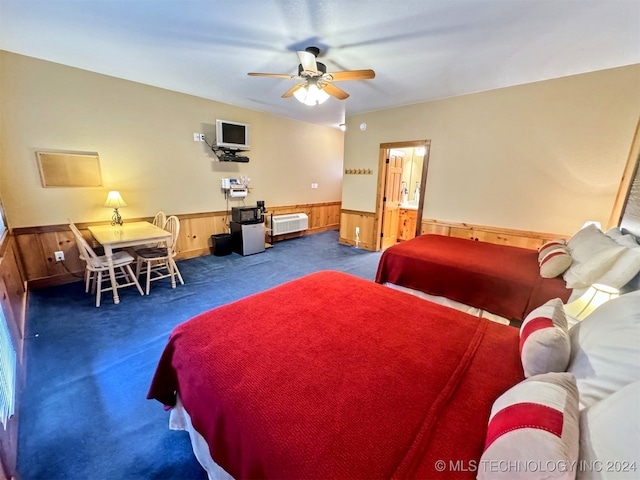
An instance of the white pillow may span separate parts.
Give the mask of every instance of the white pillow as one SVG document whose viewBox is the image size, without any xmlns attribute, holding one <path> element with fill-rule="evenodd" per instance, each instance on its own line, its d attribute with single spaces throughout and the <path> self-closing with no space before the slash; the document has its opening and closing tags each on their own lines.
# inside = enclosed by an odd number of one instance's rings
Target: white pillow
<svg viewBox="0 0 640 480">
<path fill-rule="evenodd" d="M 632 479 L 640 475 L 640 452 L 640 382 L 633 382 L 580 412 L 580 433 L 579 464 L 581 468 L 577 468 L 577 478 L 581 480 L 590 480 L 616 478 L 623 478 Z"/>
<path fill-rule="evenodd" d="M 571 355 L 567 371 L 574 374 L 580 395 L 580 408 L 587 407 L 608 396 L 625 386 L 636 381 L 640 381 L 640 290 L 620 296 L 600 306 L 590 315 L 569 329 L 571 345 Z"/>
<path fill-rule="evenodd" d="M 477 479 L 535 479 L 548 478 L 549 469 L 560 465 L 568 467 L 554 469 L 553 477 L 567 480 L 575 478 L 575 471 L 569 467 L 576 464 L 578 458 L 579 438 L 578 394 L 573 376 L 568 373 L 550 373 L 531 377 L 514 386 L 499 397 L 493 404 L 488 425 L 485 448 L 479 463 L 477 474 Z M 517 468 L 517 466 L 529 466 L 529 468 Z"/>
<path fill-rule="evenodd" d="M 630 235 L 624 235 L 615 229 L 609 230 L 605 235 L 594 225 L 589 225 L 578 232 L 570 239 L 567 245 L 570 251 L 574 261 L 566 271 L 563 277 L 569 288 L 583 288 L 595 283 L 600 283 L 620 289 L 630 282 L 640 270 L 640 247 Z"/>
<path fill-rule="evenodd" d="M 574 234 L 567 243 L 567 245 L 575 261 L 582 262 L 590 260 L 595 255 L 607 250 L 620 247 L 615 241 L 604 234 L 598 227 L 593 224 L 589 224 Z"/>
<path fill-rule="evenodd" d="M 551 372 L 562 372 L 566 371 L 570 356 L 570 343 L 566 316 L 561 299 L 555 298 L 531 311 L 525 318 L 520 328 L 520 355 L 525 377 Z"/>
<path fill-rule="evenodd" d="M 640 246 L 637 242 L 634 236 L 630 234 L 626 234 L 621 231 L 619 227 L 615 227 L 604 233 L 610 238 L 620 245 L 628 247 L 633 248 Z"/>
<path fill-rule="evenodd" d="M 595 283 L 599 283 L 613 287 L 620 290 L 632 280 L 640 270 L 640 244 L 633 248 L 623 247 L 624 251 L 619 255 L 610 267 Z"/>
</svg>

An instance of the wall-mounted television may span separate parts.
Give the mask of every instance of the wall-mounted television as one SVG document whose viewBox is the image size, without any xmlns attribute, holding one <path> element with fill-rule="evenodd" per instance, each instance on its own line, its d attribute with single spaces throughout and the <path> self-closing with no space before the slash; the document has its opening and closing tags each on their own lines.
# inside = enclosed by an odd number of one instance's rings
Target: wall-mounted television
<svg viewBox="0 0 640 480">
<path fill-rule="evenodd" d="M 236 150 L 250 150 L 250 125 L 242 123 L 216 119 L 216 139 L 215 144 L 219 149 Z"/>
</svg>

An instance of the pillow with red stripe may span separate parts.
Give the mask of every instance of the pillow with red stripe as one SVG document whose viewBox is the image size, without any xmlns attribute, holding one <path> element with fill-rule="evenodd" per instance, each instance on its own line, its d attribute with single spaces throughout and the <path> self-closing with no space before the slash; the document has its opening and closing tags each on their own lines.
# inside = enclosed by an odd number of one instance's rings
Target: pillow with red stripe
<svg viewBox="0 0 640 480">
<path fill-rule="evenodd" d="M 549 478 L 574 479 L 576 474 L 575 468 L 570 468 L 577 463 L 579 448 L 579 430 L 578 393 L 575 380 L 572 374 L 564 372 L 539 375 L 524 380 L 500 396 L 493 404 L 490 416 L 484 450 L 478 466 L 477 479 L 532 479 Z"/>
<path fill-rule="evenodd" d="M 542 252 L 543 254 L 539 261 L 540 275 L 544 278 L 554 278 L 564 273 L 571 265 L 573 261 L 570 251 L 567 246 L 554 246 L 556 247 L 546 249 Z"/>
<path fill-rule="evenodd" d="M 566 247 L 566 240 L 562 239 L 554 239 L 556 240 L 551 240 L 545 243 L 537 249 L 539 263 L 549 250 L 554 249 L 560 247 Z"/>
<path fill-rule="evenodd" d="M 562 372 L 566 371 L 571 356 L 571 343 L 568 331 L 568 325 L 563 303 L 560 298 L 555 298 L 530 312 L 525 318 L 520 328 L 520 355 L 525 377 L 551 372 Z"/>
</svg>

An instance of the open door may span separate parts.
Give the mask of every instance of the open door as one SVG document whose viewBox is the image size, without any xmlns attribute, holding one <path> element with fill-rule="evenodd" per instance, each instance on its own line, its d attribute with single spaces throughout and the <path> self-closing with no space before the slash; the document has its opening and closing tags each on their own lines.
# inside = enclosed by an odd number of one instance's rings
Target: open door
<svg viewBox="0 0 640 480">
<path fill-rule="evenodd" d="M 376 251 L 385 249 L 395 244 L 398 239 L 400 220 L 400 205 L 402 200 L 403 158 L 397 155 L 392 155 L 391 151 L 395 149 L 416 148 L 424 148 L 425 152 L 420 180 L 420 192 L 423 192 L 419 199 L 417 209 L 416 236 L 421 234 L 421 224 L 424 202 L 428 167 L 430 140 L 397 142 L 380 144 L 378 184 L 375 219 L 377 238 Z"/>
<path fill-rule="evenodd" d="M 395 244 L 397 241 L 399 227 L 400 205 L 402 198 L 402 193 L 401 189 L 403 165 L 403 157 L 390 154 L 390 150 L 386 150 L 387 156 L 385 166 L 385 182 L 383 198 L 382 221 L 381 249 L 385 249 Z"/>
</svg>

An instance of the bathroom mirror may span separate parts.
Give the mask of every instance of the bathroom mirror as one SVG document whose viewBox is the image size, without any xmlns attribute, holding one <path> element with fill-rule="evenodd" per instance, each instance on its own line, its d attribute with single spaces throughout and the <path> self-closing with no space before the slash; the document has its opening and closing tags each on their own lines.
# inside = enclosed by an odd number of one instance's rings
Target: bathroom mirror
<svg viewBox="0 0 640 480">
<path fill-rule="evenodd" d="M 415 198 L 416 187 L 420 186 L 425 153 L 419 148 L 406 148 L 400 149 L 404 152 L 403 163 L 403 174 L 402 179 L 404 183 L 402 188 L 406 187 L 408 191 L 407 198 L 409 203 L 415 203 L 418 199 Z"/>
</svg>

